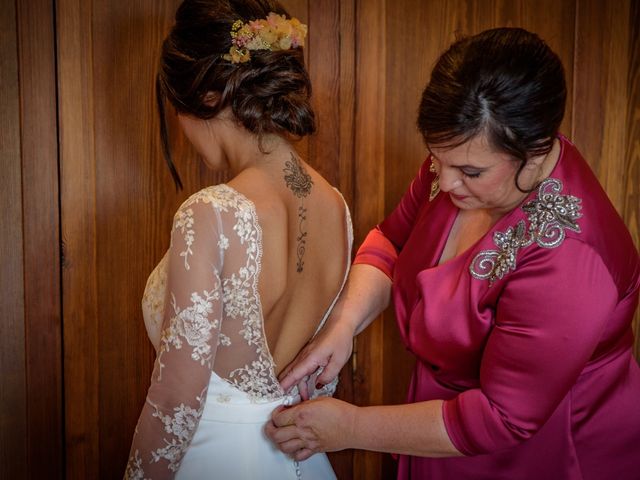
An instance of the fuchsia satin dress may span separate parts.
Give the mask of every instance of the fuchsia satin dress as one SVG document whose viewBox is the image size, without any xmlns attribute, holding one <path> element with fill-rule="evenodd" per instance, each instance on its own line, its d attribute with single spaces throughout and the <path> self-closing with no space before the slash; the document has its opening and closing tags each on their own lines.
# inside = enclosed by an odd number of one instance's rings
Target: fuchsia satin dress
<svg viewBox="0 0 640 480">
<path fill-rule="evenodd" d="M 552 174 L 519 207 L 503 217 L 484 237 L 462 254 L 438 266 L 439 260 L 458 210 L 443 191 L 429 199 L 433 177 L 428 159 L 396 209 L 368 235 L 354 262 L 375 265 L 392 278 L 394 307 L 403 342 L 418 359 L 408 394 L 409 403 L 444 398 L 443 417 L 449 437 L 464 457 L 440 458 L 400 457 L 398 479 L 522 479 L 603 480 L 640 479 L 640 369 L 632 353 L 633 336 L 631 322 L 638 303 L 640 259 L 628 231 L 582 156 L 566 138 L 561 137 L 561 156 Z"/>
</svg>

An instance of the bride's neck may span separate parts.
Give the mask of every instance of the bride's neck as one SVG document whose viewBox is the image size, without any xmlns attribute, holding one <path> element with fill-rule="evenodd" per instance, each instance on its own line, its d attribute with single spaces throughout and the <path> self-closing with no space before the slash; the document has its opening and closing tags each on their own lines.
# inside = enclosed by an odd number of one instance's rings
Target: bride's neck
<svg viewBox="0 0 640 480">
<path fill-rule="evenodd" d="M 230 142 L 230 145 L 225 148 L 229 170 L 231 177 L 235 177 L 247 169 L 258 169 L 265 173 L 281 171 L 284 159 L 289 159 L 291 155 L 295 151 L 291 144 L 285 139 L 277 135 L 266 135 L 259 139 L 254 135 L 250 135 L 250 137 Z"/>
</svg>

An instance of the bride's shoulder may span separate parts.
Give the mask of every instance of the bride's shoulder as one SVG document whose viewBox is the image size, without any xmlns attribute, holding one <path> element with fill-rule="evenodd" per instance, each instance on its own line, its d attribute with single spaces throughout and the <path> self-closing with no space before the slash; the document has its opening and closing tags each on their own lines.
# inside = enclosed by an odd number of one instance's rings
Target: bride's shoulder
<svg viewBox="0 0 640 480">
<path fill-rule="evenodd" d="M 218 211 L 225 212 L 231 209 L 236 209 L 241 207 L 245 199 L 241 194 L 226 184 L 220 184 L 206 187 L 194 193 L 183 202 L 178 211 L 183 211 L 200 204 L 205 205 L 209 205 Z"/>
</svg>

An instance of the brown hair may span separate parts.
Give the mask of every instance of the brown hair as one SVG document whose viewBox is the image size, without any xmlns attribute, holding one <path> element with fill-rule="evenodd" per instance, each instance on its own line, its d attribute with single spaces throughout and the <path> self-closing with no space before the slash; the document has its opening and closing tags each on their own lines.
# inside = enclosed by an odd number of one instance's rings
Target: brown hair
<svg viewBox="0 0 640 480">
<path fill-rule="evenodd" d="M 530 157 L 547 154 L 551 150 L 565 111 L 566 87 L 563 67 L 559 58 L 538 35 L 519 28 L 496 28 L 456 41 L 439 58 L 432 72 L 430 81 L 422 95 L 417 124 L 427 146 L 454 147 L 462 144 L 479 134 L 485 134 L 492 147 L 511 156 L 520 163 L 516 181 L 517 188 L 524 192 L 518 185 L 519 174 Z"/>
<path fill-rule="evenodd" d="M 315 117 L 310 104 L 311 88 L 310 80 L 304 65 L 303 51 L 299 47 L 284 51 L 253 50 L 247 63 L 233 63 L 223 58 L 231 46 L 231 31 L 233 23 L 238 20 L 245 22 L 265 18 L 271 12 L 290 17 L 278 1 L 264 0 L 185 0 L 177 10 L 174 25 L 164 42 L 156 82 L 156 94 L 160 120 L 160 131 L 164 155 L 177 188 L 183 187 L 171 158 L 164 109 L 164 100 L 168 99 L 177 112 L 202 119 L 214 118 L 224 108 L 229 107 L 240 124 L 249 131 L 259 136 L 272 133 L 299 138 L 315 132 Z"/>
</svg>

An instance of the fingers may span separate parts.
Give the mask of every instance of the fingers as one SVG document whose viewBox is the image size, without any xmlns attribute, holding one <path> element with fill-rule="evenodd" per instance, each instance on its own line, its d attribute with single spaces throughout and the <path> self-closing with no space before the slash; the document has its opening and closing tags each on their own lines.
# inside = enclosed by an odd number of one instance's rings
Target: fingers
<svg viewBox="0 0 640 480">
<path fill-rule="evenodd" d="M 287 427 L 285 426 L 295 425 L 294 418 L 294 407 L 287 407 L 282 405 L 273 410 L 271 417 L 271 423 L 276 427 Z"/>
<path fill-rule="evenodd" d="M 284 390 L 287 391 L 295 385 L 300 383 L 305 377 L 309 376 L 316 371 L 318 367 L 328 362 L 319 362 L 315 357 L 309 356 L 302 359 L 297 359 L 289 366 L 285 369 L 286 373 L 283 378 L 281 375 L 281 385 Z"/>
<path fill-rule="evenodd" d="M 278 449 L 284 453 L 291 456 L 297 460 L 303 460 L 310 457 L 314 452 L 309 447 L 309 441 L 300 437 L 300 433 L 296 426 L 293 425 L 279 428 L 273 425 L 270 421 L 265 427 L 265 432 Z"/>
<path fill-rule="evenodd" d="M 300 448 L 293 456 L 293 458 L 297 461 L 303 461 L 311 457 L 314 453 L 314 451 L 310 449 L 306 448 Z"/>
<path fill-rule="evenodd" d="M 290 442 L 294 440 L 302 441 L 296 427 L 292 425 L 278 428 L 270 422 L 265 425 L 265 432 L 269 438 L 281 448 L 282 444 Z M 297 448 L 302 448 L 302 445 Z"/>
<path fill-rule="evenodd" d="M 305 443 L 299 438 L 294 438 L 294 439 L 280 443 L 276 446 L 284 453 L 290 455 L 295 455 L 301 450 L 305 449 Z"/>
<path fill-rule="evenodd" d="M 299 382 L 298 383 L 298 390 L 302 400 L 305 401 L 309 399 L 310 395 L 310 391 L 312 391 L 309 387 L 308 380 L 309 382 L 309 377 L 305 377 Z"/>
<path fill-rule="evenodd" d="M 323 385 L 327 384 L 334 380 L 339 374 L 344 364 L 340 362 L 335 361 L 333 356 L 331 360 L 317 377 L 316 383 Z"/>
</svg>

